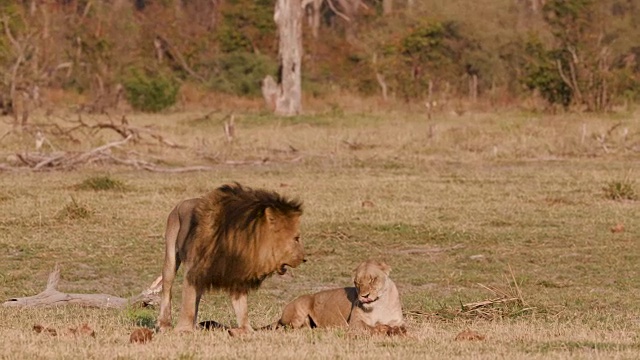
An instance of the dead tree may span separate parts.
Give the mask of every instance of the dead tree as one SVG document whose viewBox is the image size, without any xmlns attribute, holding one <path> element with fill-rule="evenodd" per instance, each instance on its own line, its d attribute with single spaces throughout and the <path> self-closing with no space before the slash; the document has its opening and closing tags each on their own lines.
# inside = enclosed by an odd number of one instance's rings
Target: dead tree
<svg viewBox="0 0 640 360">
<path fill-rule="evenodd" d="M 296 115 L 301 113 L 301 72 L 302 50 L 302 29 L 301 25 L 302 15 L 302 5 L 300 0 L 277 0 L 274 13 L 274 20 L 278 28 L 279 42 L 279 48 L 280 76 L 278 86 L 278 93 L 275 105 L 275 113 L 279 115 L 289 116 Z"/>
<path fill-rule="evenodd" d="M 85 307 L 102 308 L 111 308 L 122 309 L 130 305 L 143 307 L 152 306 L 158 303 L 162 277 L 157 278 L 151 285 L 151 286 L 138 295 L 131 298 L 123 298 L 106 294 L 74 294 L 62 293 L 56 289 L 60 280 L 60 269 L 57 265 L 54 270 L 49 276 L 47 285 L 44 291 L 34 296 L 9 299 L 2 304 L 3 307 L 43 307 L 73 305 Z"/>
</svg>

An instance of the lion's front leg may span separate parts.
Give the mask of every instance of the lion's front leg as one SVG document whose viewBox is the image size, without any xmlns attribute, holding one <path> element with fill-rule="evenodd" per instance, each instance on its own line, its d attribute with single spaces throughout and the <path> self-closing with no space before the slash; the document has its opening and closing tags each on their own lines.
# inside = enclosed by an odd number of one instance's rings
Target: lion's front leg
<svg viewBox="0 0 640 360">
<path fill-rule="evenodd" d="M 177 325 L 175 330 L 179 332 L 192 332 L 195 328 L 199 302 L 201 295 L 197 290 L 195 286 L 189 283 L 189 282 L 186 278 L 183 283 L 183 291 L 181 309 Z"/>
<path fill-rule="evenodd" d="M 236 316 L 238 327 L 233 329 L 229 330 L 230 335 L 237 336 L 253 332 L 253 330 L 250 324 L 248 316 L 248 305 L 247 300 L 248 296 L 246 291 L 242 291 L 238 292 L 234 292 L 230 294 L 233 308 Z"/>
</svg>

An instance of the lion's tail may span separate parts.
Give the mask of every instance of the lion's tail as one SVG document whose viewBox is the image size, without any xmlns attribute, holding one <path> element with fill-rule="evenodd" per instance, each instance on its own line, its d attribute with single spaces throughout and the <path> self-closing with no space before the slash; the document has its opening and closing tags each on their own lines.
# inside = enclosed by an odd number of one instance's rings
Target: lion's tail
<svg viewBox="0 0 640 360">
<path fill-rule="evenodd" d="M 266 330 L 276 330 L 282 328 L 283 326 L 280 322 L 279 320 L 271 324 L 258 328 L 257 330 L 263 331 Z"/>
<path fill-rule="evenodd" d="M 214 320 L 206 320 L 208 321 L 203 321 L 198 324 L 198 328 L 205 330 L 210 330 L 219 329 L 228 330 L 231 328 Z"/>
</svg>

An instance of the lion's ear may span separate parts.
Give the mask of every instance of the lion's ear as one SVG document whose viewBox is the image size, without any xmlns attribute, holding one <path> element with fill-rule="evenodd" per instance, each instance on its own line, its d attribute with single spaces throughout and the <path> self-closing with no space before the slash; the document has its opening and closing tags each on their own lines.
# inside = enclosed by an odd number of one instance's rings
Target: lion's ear
<svg viewBox="0 0 640 360">
<path fill-rule="evenodd" d="M 274 210 L 271 208 L 266 208 L 265 211 L 265 216 L 269 225 L 272 227 L 276 227 L 276 226 L 278 222 L 278 217 Z"/>
<path fill-rule="evenodd" d="M 379 265 L 381 270 L 386 274 L 389 275 L 390 271 L 391 273 L 391 268 L 387 263 L 383 261 L 379 261 L 378 264 Z"/>
</svg>

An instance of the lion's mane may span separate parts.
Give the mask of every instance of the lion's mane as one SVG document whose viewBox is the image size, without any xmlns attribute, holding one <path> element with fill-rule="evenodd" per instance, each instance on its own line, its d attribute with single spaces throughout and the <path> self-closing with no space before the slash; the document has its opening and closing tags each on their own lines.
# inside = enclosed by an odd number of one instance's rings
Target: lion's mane
<svg viewBox="0 0 640 360">
<path fill-rule="evenodd" d="M 193 242 L 192 251 L 189 255 L 192 266 L 187 275 L 190 282 L 200 290 L 215 288 L 226 290 L 230 292 L 256 289 L 265 278 L 277 271 L 279 266 L 278 249 L 269 232 L 265 212 L 268 207 L 283 218 L 291 218 L 302 214 L 302 203 L 298 200 L 290 200 L 274 192 L 262 190 L 256 190 L 236 184 L 224 185 L 203 196 L 197 204 L 188 240 Z M 270 256 L 265 260 L 264 253 L 273 253 L 276 257 Z"/>
</svg>

